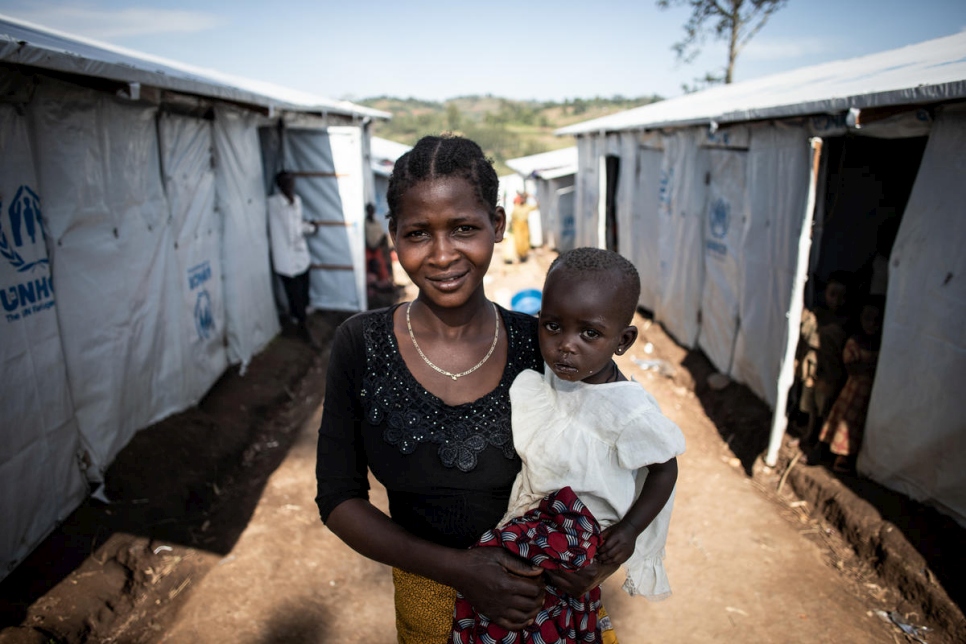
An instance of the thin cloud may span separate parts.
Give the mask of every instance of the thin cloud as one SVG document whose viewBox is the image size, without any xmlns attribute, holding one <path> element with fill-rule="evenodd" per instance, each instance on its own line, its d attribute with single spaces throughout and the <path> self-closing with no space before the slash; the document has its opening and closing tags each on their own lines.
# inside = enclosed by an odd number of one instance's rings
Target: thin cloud
<svg viewBox="0 0 966 644">
<path fill-rule="evenodd" d="M 794 38 L 779 40 L 751 40 L 740 55 L 746 60 L 768 60 L 801 58 L 830 52 L 830 48 L 828 44 L 817 38 Z"/>
<path fill-rule="evenodd" d="M 212 13 L 186 10 L 172 10 L 156 8 L 130 8 L 111 10 L 79 5 L 44 5 L 16 13 L 19 18 L 55 29 L 91 38 L 105 40 L 128 37 L 172 33 L 194 33 L 214 28 L 225 22 L 222 18 Z"/>
</svg>

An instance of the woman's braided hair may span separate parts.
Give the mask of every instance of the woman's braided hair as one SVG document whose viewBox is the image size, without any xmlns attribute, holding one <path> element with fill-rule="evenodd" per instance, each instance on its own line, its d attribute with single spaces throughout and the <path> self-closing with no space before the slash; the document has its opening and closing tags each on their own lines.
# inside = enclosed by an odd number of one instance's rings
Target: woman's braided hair
<svg viewBox="0 0 966 644">
<path fill-rule="evenodd" d="M 454 177 L 465 178 L 473 188 L 480 202 L 493 217 L 497 206 L 499 182 L 491 161 L 487 159 L 479 145 L 469 139 L 449 134 L 440 136 L 426 136 L 419 140 L 414 147 L 397 160 L 389 180 L 387 199 L 389 210 L 387 216 L 391 228 L 395 227 L 402 197 L 410 188 L 423 181 Z"/>
</svg>

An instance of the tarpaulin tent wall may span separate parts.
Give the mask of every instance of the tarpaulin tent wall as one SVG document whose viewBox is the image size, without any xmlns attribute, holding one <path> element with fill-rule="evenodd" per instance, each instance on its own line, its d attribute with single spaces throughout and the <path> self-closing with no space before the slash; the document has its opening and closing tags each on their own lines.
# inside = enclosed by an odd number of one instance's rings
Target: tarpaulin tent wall
<svg viewBox="0 0 966 644">
<path fill-rule="evenodd" d="M 0 78 L 5 98 L 0 109 L 0 360 L 0 562 L 2 578 L 80 503 L 135 432 L 198 401 L 231 363 L 245 365 L 280 329 L 273 300 L 266 223 L 266 195 L 258 126 L 300 112 L 311 123 L 353 125 L 360 211 L 366 183 L 363 162 L 366 119 L 383 114 L 349 104 L 235 85 L 223 77 L 0 17 Z"/>
<path fill-rule="evenodd" d="M 397 159 L 410 150 L 410 146 L 378 137 L 370 137 L 370 164 L 372 171 L 374 184 L 372 200 L 376 208 L 375 218 L 386 225 L 385 219 L 388 212 L 388 205 L 386 197 L 388 190 L 388 181 Z"/>
<path fill-rule="evenodd" d="M 966 296 L 957 246 L 963 244 L 961 178 L 964 156 L 961 115 L 950 106 L 966 99 L 966 33 L 852 60 L 834 62 L 687 95 L 561 129 L 557 133 L 577 136 L 578 160 L 576 227 L 579 245 L 605 247 L 602 189 L 608 167 L 620 167 L 617 192 L 619 248 L 642 272 L 642 302 L 682 345 L 701 348 L 717 368 L 747 385 L 777 411 L 767 461 L 777 453 L 787 390 L 783 376 L 792 370 L 789 347 L 797 341 L 801 309 L 801 285 L 818 252 L 811 254 L 808 240 L 821 234 L 823 183 L 811 140 L 844 136 L 896 139 L 928 135 L 930 139 L 902 221 L 890 269 L 901 263 L 888 289 L 883 342 L 859 469 L 873 479 L 942 508 L 966 526 L 966 450 L 956 449 L 966 443 L 966 404 L 948 390 L 966 368 L 963 334 L 951 332 Z M 619 163 L 603 163 L 607 156 L 619 157 Z M 923 365 L 911 378 L 910 365 Z"/>
<path fill-rule="evenodd" d="M 966 301 L 966 255 L 962 250 L 966 237 L 966 151 L 966 109 L 961 105 L 941 111 L 933 128 L 891 257 L 883 338 L 859 468 L 891 488 L 896 489 L 917 500 L 933 501 L 964 524 L 966 517 L 966 417 L 958 388 L 966 381 Z"/>
</svg>

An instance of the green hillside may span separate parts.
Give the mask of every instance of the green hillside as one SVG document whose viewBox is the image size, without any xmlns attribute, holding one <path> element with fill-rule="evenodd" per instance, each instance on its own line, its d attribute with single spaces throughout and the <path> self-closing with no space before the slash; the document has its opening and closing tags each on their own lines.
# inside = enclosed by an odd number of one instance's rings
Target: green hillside
<svg viewBox="0 0 966 644">
<path fill-rule="evenodd" d="M 361 104 L 392 113 L 392 121 L 376 121 L 372 131 L 375 136 L 411 145 L 424 135 L 455 132 L 475 140 L 493 160 L 499 175 L 512 172 L 505 165 L 505 160 L 571 146 L 575 143 L 571 137 L 557 137 L 552 133 L 558 128 L 662 100 L 657 96 L 630 98 L 617 96 L 610 98 L 576 99 L 560 102 L 518 101 L 486 95 L 458 97 L 441 102 L 383 96 L 354 101 Z"/>
</svg>

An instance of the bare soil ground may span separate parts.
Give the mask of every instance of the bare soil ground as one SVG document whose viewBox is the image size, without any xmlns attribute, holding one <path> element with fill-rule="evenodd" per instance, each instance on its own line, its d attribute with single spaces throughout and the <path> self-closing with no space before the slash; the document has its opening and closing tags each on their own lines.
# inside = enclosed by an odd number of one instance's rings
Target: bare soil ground
<svg viewBox="0 0 966 644">
<path fill-rule="evenodd" d="M 394 642 L 391 584 L 387 568 L 357 556 L 322 526 L 314 506 L 314 439 L 323 395 L 327 343 L 344 313 L 316 312 L 311 325 L 324 350 L 316 352 L 284 333 L 252 361 L 245 376 L 228 371 L 199 406 L 139 432 L 107 472 L 107 504 L 89 499 L 0 585 L 0 644 L 28 642 Z M 605 600 L 624 644 L 649 641 L 858 642 L 901 642 L 910 637 L 883 616 L 892 610 L 901 622 L 933 629 L 919 633 L 931 644 L 961 641 L 963 530 L 942 516 L 856 477 L 833 480 L 822 467 L 790 466 L 796 448 L 789 440 L 775 471 L 761 465 L 771 413 L 747 388 L 733 383 L 717 392 L 706 385 L 713 369 L 700 352 L 684 350 L 657 325 L 640 316 L 641 338 L 619 364 L 657 397 L 664 411 L 684 430 L 689 446 L 683 458 L 666 562 L 675 596 L 656 605 L 622 594 L 619 574 L 605 584 Z M 889 548 L 862 549 L 848 533 L 870 510 L 910 548 L 891 557 L 921 565 L 926 586 L 943 589 L 949 605 L 930 605 L 930 597 L 881 565 Z M 537 250 L 526 264 L 503 265 L 497 252 L 487 286 L 489 295 L 506 306 L 513 291 L 540 286 L 552 253 Z M 823 496 L 809 492 L 836 484 L 848 492 L 834 497 L 842 521 L 818 511 Z M 376 483 L 372 500 L 385 507 L 384 493 Z"/>
</svg>

